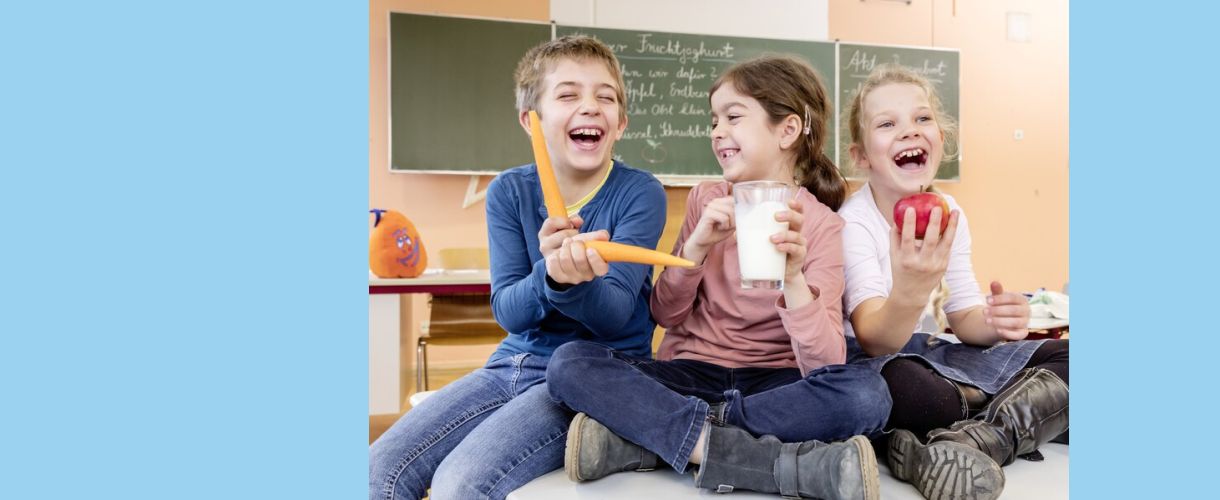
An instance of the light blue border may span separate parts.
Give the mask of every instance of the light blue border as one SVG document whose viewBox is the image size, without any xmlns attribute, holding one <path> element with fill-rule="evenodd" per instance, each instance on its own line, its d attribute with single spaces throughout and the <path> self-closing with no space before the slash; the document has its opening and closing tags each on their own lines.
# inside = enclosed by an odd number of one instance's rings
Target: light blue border
<svg viewBox="0 0 1220 500">
<path fill-rule="evenodd" d="M 1217 104 L 1217 23 L 1220 7 L 1206 2 L 1166 2 L 1121 6 L 1113 3 L 1073 1 L 1070 6 L 1071 67 L 1070 98 L 1070 191 L 1072 339 L 1075 348 L 1072 369 L 1071 498 L 1202 498 L 1216 496 L 1214 409 L 1217 357 L 1217 269 L 1216 218 L 1220 165 L 1216 155 L 1220 138 L 1220 108 Z"/>
<path fill-rule="evenodd" d="M 0 9 L 0 230 L 0 399 L 0 498 L 361 498 L 367 492 L 367 314 L 365 308 L 368 164 L 368 2 L 301 3 L 281 2 L 14 2 Z"/>
</svg>

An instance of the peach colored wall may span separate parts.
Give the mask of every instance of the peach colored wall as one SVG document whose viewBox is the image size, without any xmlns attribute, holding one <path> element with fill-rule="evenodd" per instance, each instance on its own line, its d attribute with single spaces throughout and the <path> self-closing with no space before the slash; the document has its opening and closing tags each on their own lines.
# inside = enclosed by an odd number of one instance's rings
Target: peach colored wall
<svg viewBox="0 0 1220 500">
<path fill-rule="evenodd" d="M 956 198 L 968 214 L 972 229 L 975 271 L 980 281 L 999 280 L 1013 290 L 1030 290 L 1040 287 L 1059 290 L 1068 280 L 1068 2 L 1032 2 L 1020 0 L 956 1 L 913 0 L 910 5 L 893 1 L 830 0 L 830 37 L 846 41 L 943 47 L 961 49 L 961 88 L 963 171 L 961 182 L 938 186 Z M 1006 41 L 1006 14 L 1010 11 L 1030 13 L 1031 41 L 1024 44 Z M 1014 129 L 1024 130 L 1024 140 L 1014 140 Z"/>
<path fill-rule="evenodd" d="M 962 71 L 963 174 L 961 182 L 941 186 L 966 208 L 973 228 L 975 271 L 981 281 L 997 279 L 1013 290 L 1027 290 L 1042 286 L 1059 290 L 1068 279 L 1068 138 L 1067 5 L 1063 2 L 1030 2 L 1019 0 L 991 0 L 983 2 L 914 0 L 910 3 L 876 0 L 830 0 L 830 37 L 855 42 L 947 47 L 961 49 Z M 371 0 L 370 7 L 370 207 L 397 209 L 410 216 L 420 229 L 428 249 L 487 244 L 482 202 L 461 209 L 469 176 L 414 174 L 390 174 L 388 168 L 387 32 L 388 11 L 430 13 L 539 21 L 549 21 L 548 0 L 476 1 Z M 411 369 L 419 319 L 427 310 L 422 297 L 404 298 L 403 316 L 404 370 Z M 669 188 L 669 224 L 658 248 L 669 250 L 684 213 L 687 188 Z M 1014 43 L 1005 41 L 1006 11 L 1031 13 L 1032 42 Z M 450 348 L 433 362 L 451 359 L 470 364 L 484 358 L 491 349 Z M 1023 128 L 1025 140 L 1014 141 L 1013 131 Z M 478 183 L 481 190 L 490 179 L 485 177 Z"/>
</svg>

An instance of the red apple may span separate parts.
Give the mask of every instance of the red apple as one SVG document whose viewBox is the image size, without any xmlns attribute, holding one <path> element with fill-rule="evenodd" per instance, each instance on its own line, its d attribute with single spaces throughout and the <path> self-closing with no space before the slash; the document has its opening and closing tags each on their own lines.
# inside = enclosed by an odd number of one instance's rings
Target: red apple
<svg viewBox="0 0 1220 500">
<path fill-rule="evenodd" d="M 933 207 L 941 207 L 940 235 L 943 235 L 948 225 L 950 211 L 946 200 L 938 194 L 929 192 L 921 192 L 901 198 L 895 205 L 893 211 L 893 216 L 900 234 L 902 231 L 904 218 L 904 214 L 907 208 L 914 208 L 916 217 L 915 238 L 920 240 L 924 239 Z"/>
</svg>

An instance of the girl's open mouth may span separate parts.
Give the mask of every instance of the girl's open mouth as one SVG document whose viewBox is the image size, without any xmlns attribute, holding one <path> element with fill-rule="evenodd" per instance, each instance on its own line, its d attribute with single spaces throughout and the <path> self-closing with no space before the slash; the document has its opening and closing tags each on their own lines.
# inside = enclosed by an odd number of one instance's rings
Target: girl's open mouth
<svg viewBox="0 0 1220 500">
<path fill-rule="evenodd" d="M 923 148 L 912 148 L 901 152 L 894 156 L 893 160 L 899 168 L 907 170 L 915 170 L 923 167 L 927 162 L 928 154 Z"/>
</svg>

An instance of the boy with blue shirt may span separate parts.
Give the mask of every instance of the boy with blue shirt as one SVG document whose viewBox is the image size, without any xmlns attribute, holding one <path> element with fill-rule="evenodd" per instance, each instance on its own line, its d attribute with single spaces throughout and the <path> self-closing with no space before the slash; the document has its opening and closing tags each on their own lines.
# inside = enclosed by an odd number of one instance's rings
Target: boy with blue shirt
<svg viewBox="0 0 1220 500">
<path fill-rule="evenodd" d="M 652 266 L 626 263 L 608 264 L 582 243 L 594 238 L 654 249 L 667 219 L 665 190 L 652 175 L 611 159 L 613 146 L 626 128 L 624 86 L 618 61 L 607 46 L 588 36 L 568 36 L 545 42 L 527 52 L 515 72 L 520 123 L 529 132 L 528 111 L 537 110 L 563 200 L 580 200 L 567 207 L 570 218 L 547 217 L 535 164 L 505 170 L 489 185 L 486 204 L 492 281 L 492 305 L 495 318 L 509 334 L 484 367 L 454 382 L 406 414 L 370 447 L 370 499 L 413 499 L 423 497 L 431 485 L 430 498 L 501 498 L 534 478 L 562 467 L 567 430 L 573 414 L 551 400 L 544 378 L 549 357 L 558 346 L 574 340 L 590 340 L 636 356 L 650 356 L 654 324 L 648 312 Z"/>
</svg>

